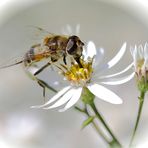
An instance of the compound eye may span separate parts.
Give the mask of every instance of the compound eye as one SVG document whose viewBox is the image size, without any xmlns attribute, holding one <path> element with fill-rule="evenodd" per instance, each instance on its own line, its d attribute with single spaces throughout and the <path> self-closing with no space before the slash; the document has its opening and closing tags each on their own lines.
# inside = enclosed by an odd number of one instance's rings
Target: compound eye
<svg viewBox="0 0 148 148">
<path fill-rule="evenodd" d="M 67 53 L 71 55 L 75 53 L 75 51 L 77 48 L 77 46 L 74 40 L 70 39 L 69 40 L 67 44 L 66 51 L 69 52 Z"/>
</svg>

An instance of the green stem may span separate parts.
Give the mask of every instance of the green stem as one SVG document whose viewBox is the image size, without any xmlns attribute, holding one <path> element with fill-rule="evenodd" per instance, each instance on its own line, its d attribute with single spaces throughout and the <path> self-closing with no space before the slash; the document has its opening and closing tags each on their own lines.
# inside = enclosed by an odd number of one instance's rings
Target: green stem
<svg viewBox="0 0 148 148">
<path fill-rule="evenodd" d="M 108 126 L 104 120 L 102 116 L 98 111 L 93 101 L 90 105 L 96 115 L 101 122 L 107 130 L 112 137 L 113 139 L 112 143 L 113 143 L 117 146 L 115 147 L 121 148 L 122 147 L 120 143 L 114 135 L 111 130 Z"/>
<path fill-rule="evenodd" d="M 110 147 L 115 148 L 119 148 L 123 147 L 121 145 L 110 129 L 104 120 L 102 116 L 98 111 L 94 103 L 95 95 L 91 93 L 89 89 L 87 87 L 83 87 L 83 91 L 81 97 L 81 99 L 85 105 L 89 105 L 92 109 L 94 111 L 95 115 L 101 122 L 104 126 L 105 128 L 108 132 L 112 138 L 112 141 L 110 143 Z"/>
<path fill-rule="evenodd" d="M 92 123 L 98 134 L 102 137 L 104 141 L 110 145 L 110 142 L 101 130 L 93 120 Z M 91 116 L 88 111 L 86 106 L 85 107 L 84 112 L 88 117 L 92 117 Z"/>
<path fill-rule="evenodd" d="M 136 133 L 139 123 L 140 119 L 143 106 L 145 94 L 146 93 L 142 91 L 139 98 L 139 107 L 137 116 L 135 125 L 134 129 L 130 143 L 129 147 L 132 147 L 133 143 Z"/>
</svg>

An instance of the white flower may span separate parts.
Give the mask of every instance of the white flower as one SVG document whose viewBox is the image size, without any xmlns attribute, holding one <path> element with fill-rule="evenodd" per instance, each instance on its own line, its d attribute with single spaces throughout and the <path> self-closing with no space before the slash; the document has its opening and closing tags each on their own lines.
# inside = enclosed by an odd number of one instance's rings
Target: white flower
<svg viewBox="0 0 148 148">
<path fill-rule="evenodd" d="M 82 58 L 80 59 L 81 67 L 78 63 L 70 62 L 72 63 L 70 66 L 64 65 L 64 67 L 61 72 L 62 75 L 64 75 L 65 79 L 69 81 L 70 85 L 65 87 L 61 90 L 54 96 L 48 101 L 45 104 L 37 106 L 32 106 L 32 108 L 38 108 L 49 109 L 59 107 L 65 104 L 66 104 L 63 110 L 62 108 L 62 112 L 68 109 L 72 106 L 78 101 L 81 96 L 83 89 L 87 87 L 91 93 L 95 95 L 96 97 L 113 104 L 121 104 L 122 102 L 121 98 L 111 91 L 102 85 L 102 84 L 109 85 L 116 85 L 124 83 L 130 80 L 134 75 L 134 73 L 131 74 L 125 77 L 124 77 L 117 79 L 113 79 L 113 77 L 118 76 L 126 72 L 131 68 L 133 64 L 130 64 L 128 67 L 121 71 L 117 73 L 110 75 L 105 76 L 100 74 L 116 65 L 120 60 L 123 56 L 126 50 L 126 43 L 123 44 L 123 45 L 115 57 L 106 64 L 104 65 L 99 65 L 100 60 L 104 54 L 104 50 L 102 49 L 101 49 L 97 51 L 95 45 L 92 41 L 89 41 L 87 45 L 85 50 L 84 50 Z"/>
<path fill-rule="evenodd" d="M 79 36 L 80 30 L 80 24 L 76 24 L 76 25 L 77 26 L 73 27 L 71 25 L 68 24 L 62 28 L 62 34 L 70 36 L 71 35 L 75 35 Z M 73 28 L 74 28 L 75 29 L 71 29 Z"/>
<path fill-rule="evenodd" d="M 137 76 L 137 78 L 140 80 L 143 76 L 146 80 L 147 79 L 148 67 L 148 43 L 145 43 L 144 47 L 141 45 L 140 44 L 137 48 L 136 44 L 134 48 L 132 46 L 131 49 L 131 53 L 133 57 L 135 72 Z"/>
</svg>

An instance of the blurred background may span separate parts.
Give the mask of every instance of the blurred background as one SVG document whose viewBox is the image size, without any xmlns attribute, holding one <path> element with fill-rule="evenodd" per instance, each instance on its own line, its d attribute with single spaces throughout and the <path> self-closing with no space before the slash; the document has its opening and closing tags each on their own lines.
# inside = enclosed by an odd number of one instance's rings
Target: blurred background
<svg viewBox="0 0 148 148">
<path fill-rule="evenodd" d="M 41 27 L 50 32 L 60 34 L 65 26 L 69 25 L 75 30 L 76 26 L 80 24 L 80 38 L 86 42 L 90 40 L 94 41 L 97 48 L 103 47 L 105 50 L 105 56 L 103 62 L 106 62 L 116 54 L 124 42 L 127 41 L 127 51 L 120 63 L 109 72 L 111 73 L 118 72 L 131 63 L 132 59 L 129 48 L 135 45 L 144 44 L 148 39 L 148 2 L 145 0 L 114 0 L 110 1 L 106 0 L 20 0 L 0 0 L 0 63 L 3 63 L 21 56 L 29 49 L 31 45 L 35 44 L 41 41 L 41 36 L 35 36 L 32 26 L 36 26 Z M 83 130 L 80 129 L 82 122 L 86 119 L 83 115 L 79 113 L 72 108 L 65 112 L 59 113 L 57 109 L 51 110 L 31 109 L 30 106 L 44 103 L 44 100 L 42 96 L 42 89 L 26 75 L 21 65 L 17 65 L 6 69 L 0 70 L 0 148 L 84 148 L 94 148 L 98 147 L 105 148 L 107 147 L 102 139 L 96 133 L 90 125 Z M 127 147 L 129 142 L 136 117 L 138 106 L 138 100 L 137 98 L 139 94 L 137 90 L 135 81 L 134 79 L 126 84 L 112 87 L 109 88 L 117 93 L 124 101 L 122 105 L 113 105 L 100 100 L 96 98 L 96 103 L 99 110 L 116 135 L 120 140 L 124 147 Z M 137 148 L 147 147 L 148 143 L 148 111 L 147 107 L 148 103 L 148 94 L 146 97 L 140 124 L 138 129 L 136 138 L 137 142 Z M 41 76 L 49 81 L 56 79 L 55 75 L 46 70 Z M 47 96 L 47 99 L 55 94 L 50 91 Z"/>
</svg>

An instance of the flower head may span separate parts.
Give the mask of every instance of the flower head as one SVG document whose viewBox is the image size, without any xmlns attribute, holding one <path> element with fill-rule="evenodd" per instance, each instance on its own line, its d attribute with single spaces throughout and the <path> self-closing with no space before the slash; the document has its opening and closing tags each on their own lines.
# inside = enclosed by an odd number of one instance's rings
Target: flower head
<svg viewBox="0 0 148 148">
<path fill-rule="evenodd" d="M 135 73 L 137 77 L 138 86 L 140 90 L 144 91 L 148 90 L 148 43 L 145 43 L 144 47 L 141 45 L 140 44 L 137 48 L 137 46 L 133 47 L 135 48 L 131 47 L 131 53 L 133 57 L 134 65 Z"/>
<path fill-rule="evenodd" d="M 67 86 L 60 91 L 48 101 L 45 104 L 37 106 L 33 106 L 33 108 L 40 108 L 49 109 L 58 107 L 63 105 L 66 104 L 63 110 L 66 110 L 75 104 L 83 94 L 83 91 L 87 88 L 92 94 L 101 99 L 108 102 L 115 104 L 121 104 L 122 102 L 121 98 L 111 91 L 102 85 L 102 84 L 107 85 L 115 85 L 124 83 L 130 80 L 134 75 L 133 73 L 125 77 L 117 79 L 114 80 L 113 77 L 118 76 L 124 73 L 130 69 L 132 65 L 131 63 L 127 68 L 126 68 L 120 72 L 110 75 L 103 76 L 100 74 L 109 69 L 117 64 L 124 54 L 126 50 L 126 43 L 124 43 L 122 47 L 119 51 L 115 57 L 106 64 L 102 65 L 99 66 L 99 59 L 101 59 L 104 53 L 104 51 L 101 47 L 101 49 L 97 51 L 95 45 L 92 41 L 89 41 L 86 47 L 83 52 L 82 58 L 80 58 L 80 62 L 78 63 L 71 57 L 70 56 L 67 60 L 67 64 L 62 64 L 57 68 L 60 70 L 60 74 L 64 76 L 65 80 L 66 80 L 71 83 L 69 84 L 71 85 Z"/>
<path fill-rule="evenodd" d="M 89 83 L 93 72 L 92 63 L 92 61 L 85 61 L 82 59 L 80 59 L 80 65 L 77 63 L 73 63 L 70 68 L 68 68 L 66 72 L 63 72 L 64 77 L 73 84 L 79 86 L 84 86 L 88 83 Z"/>
</svg>

